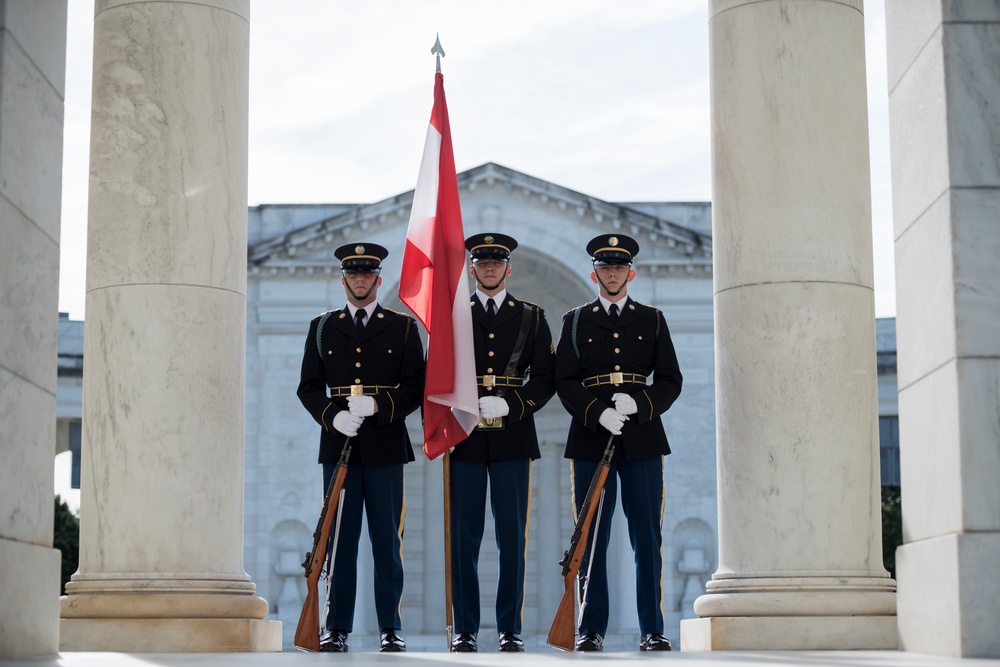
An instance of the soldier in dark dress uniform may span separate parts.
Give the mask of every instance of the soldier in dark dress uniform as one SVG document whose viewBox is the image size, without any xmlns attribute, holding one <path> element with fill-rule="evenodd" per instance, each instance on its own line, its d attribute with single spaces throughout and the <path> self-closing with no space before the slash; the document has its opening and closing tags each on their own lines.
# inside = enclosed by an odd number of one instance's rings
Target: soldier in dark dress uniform
<svg viewBox="0 0 1000 667">
<path fill-rule="evenodd" d="M 477 636 L 480 626 L 480 598 L 478 562 L 483 533 L 488 480 L 499 556 L 496 613 L 500 652 L 523 652 L 522 625 L 531 461 L 540 457 L 533 416 L 554 394 L 552 337 L 542 308 L 515 298 L 506 291 L 506 279 L 511 273 L 510 254 L 518 245 L 514 239 L 501 233 L 477 234 L 465 240 L 472 262 L 470 273 L 478 285 L 471 302 L 481 424 L 451 452 L 451 476 L 452 582 L 456 637 L 453 642 L 454 652 L 477 652 Z"/>
<path fill-rule="evenodd" d="M 599 298 L 564 315 L 556 356 L 556 382 L 559 398 L 572 417 L 565 454 L 571 461 L 576 509 L 578 514 L 609 439 L 613 435 L 614 450 L 600 513 L 595 546 L 581 566 L 580 600 L 585 601 L 576 649 L 580 651 L 601 651 L 610 616 L 606 557 L 619 480 L 621 484 L 621 501 L 634 553 L 641 650 L 671 650 L 670 641 L 663 636 L 661 528 L 664 498 L 663 459 L 670 452 L 661 417 L 681 393 L 682 377 L 667 324 L 660 310 L 637 302 L 627 296 L 627 286 L 636 276 L 630 265 L 639 248 L 637 241 L 619 233 L 596 236 L 586 247 L 595 268 L 590 277 L 599 287 Z M 588 572 L 590 582 L 582 584 Z"/>
<path fill-rule="evenodd" d="M 376 301 L 382 261 L 389 251 L 373 243 L 343 245 L 334 252 L 341 263 L 347 306 L 324 313 L 311 322 L 305 344 L 298 398 L 322 428 L 319 455 L 326 490 L 348 437 L 351 447 L 337 539 L 331 539 L 332 568 L 329 584 L 329 606 L 320 651 L 347 652 L 349 634 L 353 629 L 357 574 L 357 558 L 362 522 L 362 510 L 366 511 L 373 556 L 375 605 L 380 632 L 380 650 L 386 652 L 405 651 L 399 611 L 403 584 L 402 543 L 404 502 L 403 465 L 415 459 L 403 418 L 421 406 L 425 366 L 422 346 L 415 321 L 410 316 L 383 309 Z"/>
</svg>

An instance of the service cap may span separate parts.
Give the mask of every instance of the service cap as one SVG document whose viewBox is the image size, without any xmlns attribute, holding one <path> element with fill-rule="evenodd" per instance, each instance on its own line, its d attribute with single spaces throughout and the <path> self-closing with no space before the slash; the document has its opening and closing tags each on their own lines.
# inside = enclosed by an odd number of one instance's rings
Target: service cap
<svg viewBox="0 0 1000 667">
<path fill-rule="evenodd" d="M 482 233 L 469 236 L 465 242 L 465 247 L 469 252 L 473 263 L 484 260 L 496 260 L 508 262 L 511 253 L 518 245 L 517 241 L 510 236 L 498 233 Z"/>
<path fill-rule="evenodd" d="M 593 238 L 588 244 L 586 249 L 595 265 L 631 265 L 634 257 L 639 253 L 639 244 L 632 238 L 622 234 L 605 234 Z"/>
<path fill-rule="evenodd" d="M 341 260 L 341 267 L 344 271 L 348 269 L 363 270 L 377 270 L 381 268 L 381 263 L 388 254 L 388 250 L 382 246 L 372 243 L 350 243 L 335 249 L 335 256 Z"/>
</svg>

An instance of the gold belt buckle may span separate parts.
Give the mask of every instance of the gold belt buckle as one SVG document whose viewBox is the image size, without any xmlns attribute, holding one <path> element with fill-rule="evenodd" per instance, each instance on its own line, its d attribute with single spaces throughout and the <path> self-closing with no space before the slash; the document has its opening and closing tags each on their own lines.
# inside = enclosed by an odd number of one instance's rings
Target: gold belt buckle
<svg viewBox="0 0 1000 667">
<path fill-rule="evenodd" d="M 350 396 L 363 396 L 363 385 L 359 384 L 352 384 L 350 387 Z"/>
<path fill-rule="evenodd" d="M 610 375 L 610 382 L 616 386 L 623 384 L 624 380 L 623 379 L 623 372 L 611 372 Z"/>
<path fill-rule="evenodd" d="M 503 419 L 502 417 L 490 418 L 485 418 L 480 416 L 478 428 L 482 430 L 500 430 L 504 429 Z"/>
<path fill-rule="evenodd" d="M 496 375 L 483 375 L 483 387 L 492 389 L 496 387 Z"/>
</svg>

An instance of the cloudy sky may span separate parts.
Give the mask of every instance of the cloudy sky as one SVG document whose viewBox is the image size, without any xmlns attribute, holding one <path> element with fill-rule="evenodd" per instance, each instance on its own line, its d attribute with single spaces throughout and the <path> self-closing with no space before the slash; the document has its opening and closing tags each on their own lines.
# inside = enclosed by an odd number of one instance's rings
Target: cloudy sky
<svg viewBox="0 0 1000 667">
<path fill-rule="evenodd" d="M 251 19 L 249 158 L 249 204 L 373 202 L 414 188 L 432 101 L 434 58 L 429 51 L 438 32 L 447 55 L 442 61 L 458 170 L 491 161 L 608 201 L 709 201 L 711 193 L 707 0 L 506 0 L 503 4 L 449 0 L 340 2 L 327 0 L 254 0 Z M 90 96 L 93 30 L 93 0 L 69 1 L 63 208 L 59 308 L 75 319 L 84 318 Z M 877 316 L 895 315 L 883 8 L 882 0 L 866 0 Z"/>
</svg>

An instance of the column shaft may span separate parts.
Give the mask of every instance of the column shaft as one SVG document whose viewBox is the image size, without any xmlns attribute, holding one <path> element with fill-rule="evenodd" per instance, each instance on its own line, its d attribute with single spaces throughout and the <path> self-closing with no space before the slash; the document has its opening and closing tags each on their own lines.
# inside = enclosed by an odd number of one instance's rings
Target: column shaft
<svg viewBox="0 0 1000 667">
<path fill-rule="evenodd" d="M 260 621 L 268 610 L 243 568 L 243 441 L 245 388 L 246 214 L 249 1 L 137 2 L 98 0 L 96 9 L 85 343 L 80 563 L 62 603 L 61 650 L 164 651 L 280 650 L 280 623 Z"/>
<path fill-rule="evenodd" d="M 693 609 L 703 618 L 681 622 L 683 649 L 758 649 L 887 648 L 895 646 L 895 586 L 882 565 L 870 201 L 863 17 L 859 0 L 780 2 L 776 1 L 717 0 L 711 5 L 710 32 L 713 139 L 713 216 L 720 565 Z"/>
</svg>

